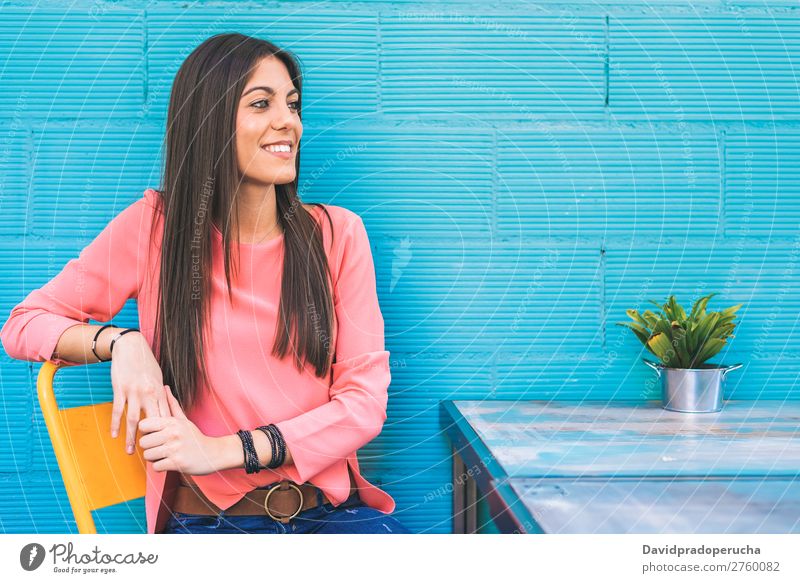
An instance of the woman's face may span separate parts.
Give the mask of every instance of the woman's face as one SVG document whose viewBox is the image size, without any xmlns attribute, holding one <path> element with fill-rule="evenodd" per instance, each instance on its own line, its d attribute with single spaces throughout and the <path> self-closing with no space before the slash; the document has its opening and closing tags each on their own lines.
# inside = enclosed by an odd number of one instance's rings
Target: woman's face
<svg viewBox="0 0 800 583">
<path fill-rule="evenodd" d="M 238 167 L 244 182 L 265 185 L 290 183 L 296 178 L 295 159 L 302 132 L 302 124 L 298 113 L 300 96 L 282 62 L 274 57 L 265 57 L 260 62 L 245 86 L 239 104 L 236 123 L 236 143 Z"/>
</svg>

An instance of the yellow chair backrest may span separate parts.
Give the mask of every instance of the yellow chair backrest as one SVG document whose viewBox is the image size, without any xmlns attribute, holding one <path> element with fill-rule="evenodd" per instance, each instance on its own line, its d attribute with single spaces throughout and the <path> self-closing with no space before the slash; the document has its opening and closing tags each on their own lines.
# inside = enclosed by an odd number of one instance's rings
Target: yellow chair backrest
<svg viewBox="0 0 800 583">
<path fill-rule="evenodd" d="M 95 534 L 96 530 L 91 511 L 145 496 L 146 470 L 141 450 L 137 443 L 134 455 L 130 455 L 125 452 L 126 425 L 124 412 L 121 419 L 119 436 L 115 439 L 110 434 L 112 402 L 64 409 L 58 408 L 53 387 L 54 374 L 61 366 L 51 361 L 46 361 L 38 372 L 37 389 L 40 405 L 79 532 L 83 534 Z"/>
</svg>

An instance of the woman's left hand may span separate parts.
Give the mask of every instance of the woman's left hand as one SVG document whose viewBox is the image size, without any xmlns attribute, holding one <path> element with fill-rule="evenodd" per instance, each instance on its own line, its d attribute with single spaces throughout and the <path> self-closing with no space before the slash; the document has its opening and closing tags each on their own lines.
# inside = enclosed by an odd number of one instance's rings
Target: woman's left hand
<svg viewBox="0 0 800 583">
<path fill-rule="evenodd" d="M 202 475 L 217 472 L 216 461 L 220 457 L 217 452 L 218 438 L 207 436 L 201 432 L 195 424 L 188 419 L 168 386 L 163 385 L 172 417 L 148 417 L 139 421 L 139 430 L 143 435 L 138 442 L 144 451 L 143 456 L 145 460 L 153 462 L 153 469 L 157 471 L 173 470 L 190 475 Z"/>
</svg>

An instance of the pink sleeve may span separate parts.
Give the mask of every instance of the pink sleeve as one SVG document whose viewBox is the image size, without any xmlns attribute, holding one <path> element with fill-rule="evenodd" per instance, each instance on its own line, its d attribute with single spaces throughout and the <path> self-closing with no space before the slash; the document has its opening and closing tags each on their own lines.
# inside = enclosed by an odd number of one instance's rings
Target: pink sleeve
<svg viewBox="0 0 800 583">
<path fill-rule="evenodd" d="M 91 243 L 82 250 L 78 257 L 68 261 L 60 273 L 42 287 L 33 291 L 12 310 L 0 333 L 0 340 L 5 350 L 12 358 L 30 361 L 44 361 L 50 359 L 60 337 L 65 330 L 80 323 L 88 323 L 90 318 L 100 322 L 107 322 L 120 311 L 126 301 L 137 296 L 145 258 L 141 251 L 142 229 L 149 226 L 150 213 L 143 212 L 148 206 L 143 197 L 118 214 Z M 72 365 L 76 363 L 61 359 L 52 359 L 58 363 Z"/>
<path fill-rule="evenodd" d="M 299 483 L 303 483 L 330 465 L 347 457 L 379 434 L 386 419 L 386 411 L 390 379 L 389 352 L 384 349 L 384 322 L 379 306 L 376 289 L 375 271 L 367 232 L 360 217 L 355 217 L 338 236 L 342 237 L 342 254 L 341 265 L 335 284 L 335 309 L 337 321 L 336 361 L 332 366 L 333 380 L 330 389 L 330 402 L 293 418 L 277 423 L 293 459 L 293 463 L 283 469 L 290 473 L 295 469 L 298 476 L 291 478 Z"/>
</svg>

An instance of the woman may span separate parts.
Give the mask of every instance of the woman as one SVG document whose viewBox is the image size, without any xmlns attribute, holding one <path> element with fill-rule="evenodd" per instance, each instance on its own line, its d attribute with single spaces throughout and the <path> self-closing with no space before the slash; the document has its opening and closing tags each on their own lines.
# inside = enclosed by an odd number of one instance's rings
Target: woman
<svg viewBox="0 0 800 583">
<path fill-rule="evenodd" d="M 144 196 L 123 211 L 47 285 L 33 292 L 13 310 L 0 335 L 7 352 L 14 358 L 75 364 L 110 360 L 113 391 L 112 437 L 125 425 L 127 453 L 133 454 L 137 433 L 147 467 L 146 510 L 148 532 L 409 532 L 391 516 L 395 501 L 361 476 L 355 451 L 379 434 L 385 419 L 390 372 L 368 238 L 361 217 L 342 207 L 301 204 L 297 191 L 299 164 L 301 73 L 292 55 L 268 42 L 235 33 L 210 37 L 185 60 L 174 80 L 168 113 L 162 188 L 145 190 Z M 140 330 L 86 324 L 89 320 L 110 321 L 130 297 L 138 300 Z"/>
</svg>

